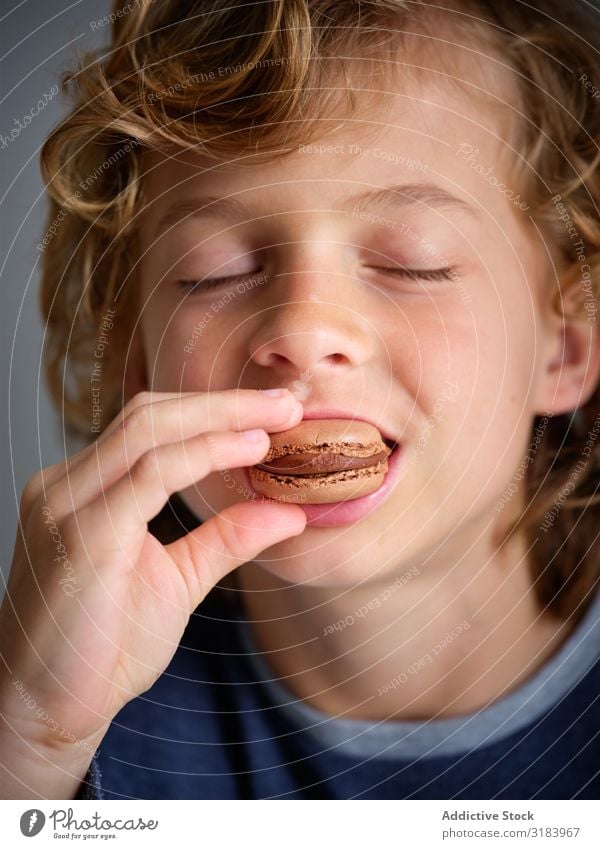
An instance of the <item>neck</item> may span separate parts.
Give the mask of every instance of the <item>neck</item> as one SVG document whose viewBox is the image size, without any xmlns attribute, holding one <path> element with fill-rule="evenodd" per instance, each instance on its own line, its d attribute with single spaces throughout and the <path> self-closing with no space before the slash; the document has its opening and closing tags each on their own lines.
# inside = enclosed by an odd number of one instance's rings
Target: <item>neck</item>
<svg viewBox="0 0 600 849">
<path fill-rule="evenodd" d="M 510 691 L 539 669 L 567 635 L 566 626 L 542 611 L 531 584 L 525 545 L 520 540 L 509 543 L 500 551 L 484 540 L 459 557 L 451 552 L 400 568 L 379 581 L 348 588 L 287 584 L 256 562 L 248 562 L 236 574 L 255 642 L 281 681 L 296 697 L 329 714 L 370 720 L 389 719 L 420 720 L 453 716 L 477 710 Z"/>
</svg>

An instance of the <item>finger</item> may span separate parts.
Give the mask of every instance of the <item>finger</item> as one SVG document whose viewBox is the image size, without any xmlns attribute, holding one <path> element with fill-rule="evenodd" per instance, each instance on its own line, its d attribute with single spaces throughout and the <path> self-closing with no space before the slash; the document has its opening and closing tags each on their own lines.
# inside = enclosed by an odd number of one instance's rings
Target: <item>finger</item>
<svg viewBox="0 0 600 849">
<path fill-rule="evenodd" d="M 54 467 L 48 467 L 45 472 L 53 472 L 46 477 L 46 485 L 52 483 L 66 473 L 71 473 L 84 461 L 97 454 L 97 447 L 106 441 L 110 435 L 122 427 L 124 419 L 130 416 L 133 412 L 141 407 L 151 404 L 183 397 L 197 395 L 197 392 L 140 392 L 134 396 L 119 412 L 100 434 L 96 440 Z"/>
<path fill-rule="evenodd" d="M 224 467 L 224 461 L 229 469 L 256 463 L 268 452 L 270 444 L 267 432 L 258 430 L 258 441 L 246 441 L 244 432 L 207 433 L 195 437 L 184 442 L 171 443 L 148 451 L 136 462 L 129 472 L 77 513 L 79 524 L 101 527 L 110 548 L 119 547 L 131 536 L 139 535 L 140 527 L 156 516 L 173 493 L 188 487 L 212 472 Z"/>
<path fill-rule="evenodd" d="M 233 390 L 216 393 L 204 393 L 171 399 L 137 407 L 107 439 L 72 469 L 50 490 L 54 515 L 60 517 L 81 508 L 122 477 L 152 447 L 186 440 L 206 431 L 245 430 L 259 427 L 273 432 L 291 427 L 300 421 L 303 413 L 302 405 L 288 392 L 281 398 L 269 397 L 256 390 Z"/>
<path fill-rule="evenodd" d="M 101 444 L 116 430 L 122 427 L 123 421 L 133 413 L 137 409 L 141 407 L 166 401 L 199 394 L 196 392 L 164 392 L 144 391 L 136 394 L 129 400 L 105 428 L 96 441 L 97 444 Z"/>
<path fill-rule="evenodd" d="M 261 426 L 260 420 L 253 423 L 245 418 L 252 415 L 257 408 L 257 403 L 263 404 L 265 412 L 279 404 L 293 406 L 294 397 L 290 391 L 284 388 L 283 395 L 279 398 L 267 395 L 266 391 L 261 389 L 226 389 L 207 392 L 140 392 L 132 398 L 106 428 L 97 441 L 102 443 L 117 430 L 137 427 L 139 420 L 154 412 L 161 415 L 168 415 L 175 426 L 185 424 L 185 417 L 196 417 L 206 423 L 202 430 L 244 430 L 248 428 Z M 172 405 L 171 401 L 180 401 L 181 408 Z"/>
<path fill-rule="evenodd" d="M 56 464 L 43 468 L 28 480 L 26 485 L 27 491 L 25 500 L 30 504 L 42 496 L 45 502 L 48 498 L 47 490 L 55 483 L 59 481 L 76 468 L 85 460 L 96 453 L 96 446 L 107 438 L 108 434 L 117 429 L 120 425 L 126 410 L 128 414 L 151 398 L 158 400 L 180 397 L 182 393 L 154 393 L 146 392 L 136 394 L 111 422 L 94 442 Z"/>
<path fill-rule="evenodd" d="M 254 558 L 267 548 L 285 539 L 298 535 L 304 531 L 306 524 L 306 515 L 299 505 L 258 500 L 234 504 L 226 508 L 183 537 L 165 547 L 185 580 L 190 596 L 190 613 L 194 610 L 216 583 L 236 567 Z"/>
</svg>

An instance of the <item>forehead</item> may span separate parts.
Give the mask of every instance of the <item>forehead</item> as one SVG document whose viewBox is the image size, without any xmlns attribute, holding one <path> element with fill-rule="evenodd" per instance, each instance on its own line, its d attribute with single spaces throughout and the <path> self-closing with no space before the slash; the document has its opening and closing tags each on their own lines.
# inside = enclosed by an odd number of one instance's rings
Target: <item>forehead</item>
<svg viewBox="0 0 600 849">
<path fill-rule="evenodd" d="M 446 99 L 440 105 L 405 96 L 370 126 L 356 121 L 297 146 L 294 150 L 276 158 L 242 152 L 238 158 L 215 159 L 193 151 L 179 152 L 173 155 L 151 152 L 145 155 L 144 192 L 144 230 L 153 230 L 168 208 L 186 205 L 193 209 L 195 198 L 231 198 L 239 205 L 252 206 L 257 214 L 332 207 L 336 202 L 367 190 L 396 186 L 415 187 L 425 198 L 448 193 L 476 207 L 490 208 L 497 201 L 499 213 L 506 198 L 497 192 L 490 198 L 490 185 L 481 177 L 481 169 L 492 170 L 502 178 L 501 158 L 504 146 L 500 128 L 492 119 L 485 123 L 480 112 L 475 115 Z M 470 163 L 464 151 L 477 152 Z M 476 158 L 478 167 L 472 167 Z"/>
<path fill-rule="evenodd" d="M 355 111 L 345 110 L 343 98 L 337 101 L 338 107 L 326 115 L 316 107 L 316 121 L 282 123 L 279 150 L 241 149 L 237 155 L 222 157 L 192 150 L 165 152 L 150 150 L 143 154 L 144 197 L 148 205 L 144 215 L 144 229 L 151 229 L 167 207 L 199 192 L 213 197 L 251 192 L 266 203 L 281 203 L 283 209 L 324 202 L 351 192 L 351 182 L 369 185 L 431 181 L 487 205 L 489 201 L 489 185 L 481 177 L 480 170 L 488 168 L 502 176 L 512 160 L 519 108 L 515 78 L 484 35 L 477 46 L 447 29 L 444 33 L 415 32 L 399 40 L 394 63 L 353 64 L 351 80 L 338 78 L 338 84 L 351 84 Z M 465 161 L 464 150 L 477 151 L 477 169 Z"/>
</svg>

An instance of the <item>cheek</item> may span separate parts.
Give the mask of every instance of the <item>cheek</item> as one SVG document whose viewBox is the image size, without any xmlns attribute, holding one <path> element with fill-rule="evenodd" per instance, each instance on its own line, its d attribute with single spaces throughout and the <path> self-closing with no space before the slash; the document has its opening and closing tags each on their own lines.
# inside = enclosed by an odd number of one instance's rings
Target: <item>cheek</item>
<svg viewBox="0 0 600 849">
<path fill-rule="evenodd" d="M 151 333 L 150 348 L 153 352 L 153 386 L 156 391 L 214 391 L 238 387 L 247 356 L 240 335 L 233 332 L 227 317 L 212 313 L 207 309 L 180 308 L 167 323 L 158 316 Z"/>
<path fill-rule="evenodd" d="M 436 423 L 444 422 L 444 429 L 450 437 L 470 438 L 485 431 L 493 414 L 498 420 L 497 427 L 506 433 L 513 428 L 527 401 L 534 375 L 536 348 L 536 336 L 534 316 L 531 305 L 507 290 L 504 302 L 493 289 L 478 293 L 470 286 L 468 304 L 455 292 L 428 302 L 408 304 L 401 315 L 396 310 L 396 325 L 386 333 L 398 382 L 407 390 L 415 405 L 414 418 L 418 428 L 434 415 Z"/>
<path fill-rule="evenodd" d="M 468 397 L 477 378 L 477 352 L 478 336 L 472 314 L 452 292 L 447 296 L 418 303 L 406 304 L 400 316 L 396 311 L 396 325 L 386 334 L 397 382 L 413 405 L 411 418 L 418 432 L 434 414 L 438 422 L 441 407 L 453 402 L 459 392 L 461 398 Z"/>
<path fill-rule="evenodd" d="M 454 321 L 446 323 L 451 379 L 456 386 L 456 393 L 444 407 L 444 445 L 450 443 L 455 447 L 446 456 L 446 462 L 453 456 L 467 464 L 471 474 L 505 478 L 519 462 L 528 442 L 532 421 L 528 408 L 528 401 L 535 375 L 536 340 L 535 323 L 525 303 L 500 303 L 495 299 L 488 303 L 473 303 L 469 314 L 457 315 Z"/>
<path fill-rule="evenodd" d="M 147 371 L 153 391 L 190 391 L 183 385 L 188 381 L 188 376 L 190 355 L 185 352 L 188 337 L 182 337 L 180 330 L 178 318 L 165 316 L 165 320 L 160 320 L 160 315 L 156 314 L 151 320 L 145 321 L 144 328 Z"/>
<path fill-rule="evenodd" d="M 536 348 L 536 324 L 534 306 L 522 291 L 500 279 L 496 288 L 490 286 L 474 292 L 469 304 L 446 312 L 441 327 L 447 347 L 448 369 L 461 384 L 461 394 L 464 399 L 471 398 L 474 404 L 506 405 L 522 403 L 528 394 L 535 370 Z"/>
</svg>

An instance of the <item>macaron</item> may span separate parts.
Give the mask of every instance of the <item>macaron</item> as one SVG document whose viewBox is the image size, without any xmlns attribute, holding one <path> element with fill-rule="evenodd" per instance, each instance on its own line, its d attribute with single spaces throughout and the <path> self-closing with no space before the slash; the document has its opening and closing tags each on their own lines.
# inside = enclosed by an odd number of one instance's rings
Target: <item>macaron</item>
<svg viewBox="0 0 600 849">
<path fill-rule="evenodd" d="M 374 425 L 361 420 L 339 419 L 306 420 L 286 431 L 269 434 L 271 447 L 262 462 L 248 468 L 251 482 L 257 493 L 273 499 L 294 503 L 318 504 L 339 502 L 358 498 L 377 490 L 382 484 L 388 469 L 387 459 L 392 451 Z"/>
</svg>

